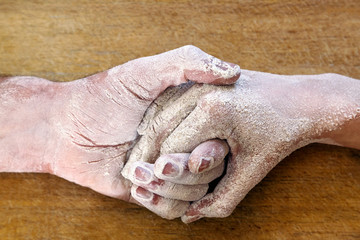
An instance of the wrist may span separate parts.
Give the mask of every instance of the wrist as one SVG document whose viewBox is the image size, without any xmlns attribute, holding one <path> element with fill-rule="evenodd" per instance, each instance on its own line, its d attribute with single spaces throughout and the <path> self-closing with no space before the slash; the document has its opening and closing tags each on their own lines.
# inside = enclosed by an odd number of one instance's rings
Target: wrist
<svg viewBox="0 0 360 240">
<path fill-rule="evenodd" d="M 317 82 L 314 87 L 313 81 L 309 82 L 315 90 L 317 94 L 313 94 L 314 102 L 316 102 L 318 106 L 312 109 L 313 114 L 313 118 L 315 125 L 315 141 L 317 142 L 360 149 L 360 138 L 359 134 L 360 130 L 360 81 L 355 79 L 336 74 L 323 74 L 321 75 L 317 75 Z"/>
<path fill-rule="evenodd" d="M 331 131 L 327 132 L 324 133 L 317 142 L 327 144 L 353 148 L 358 149 L 360 149 L 360 117 L 358 117 L 348 121 L 341 126 Z"/>
<path fill-rule="evenodd" d="M 282 76 L 265 74 L 264 76 L 260 75 L 264 79 L 269 79 L 269 81 L 263 81 L 259 80 L 261 89 L 267 89 L 263 92 L 274 106 L 281 106 L 280 111 L 284 115 L 296 119 L 302 119 L 304 122 L 299 132 L 302 138 L 307 142 L 321 142 L 347 146 L 349 145 L 338 142 L 340 137 L 343 138 L 345 135 L 349 138 L 359 131 L 355 129 L 355 119 L 359 117 L 360 101 L 360 81 L 355 79 L 336 74 L 329 74 Z M 350 127 L 346 127 L 348 123 L 353 123 Z M 352 129 L 353 131 L 346 129 Z"/>
<path fill-rule="evenodd" d="M 5 172 L 52 172 L 52 160 L 57 144 L 56 132 L 52 122 L 57 95 L 61 89 L 61 84 L 34 77 L 14 77 L 6 80 L 1 83 L 0 98 L 1 99 L 0 108 L 1 113 L 0 118 L 0 122 L 2 127 L 0 131 L 0 171 Z"/>
</svg>

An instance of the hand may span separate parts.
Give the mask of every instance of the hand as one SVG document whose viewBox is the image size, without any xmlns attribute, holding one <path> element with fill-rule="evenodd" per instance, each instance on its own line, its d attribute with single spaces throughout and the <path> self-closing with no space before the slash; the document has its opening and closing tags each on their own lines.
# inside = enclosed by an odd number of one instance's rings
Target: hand
<svg viewBox="0 0 360 240">
<path fill-rule="evenodd" d="M 129 163 L 135 158 L 141 161 L 153 161 L 155 155 L 177 152 L 190 152 L 199 144 L 209 139 L 225 139 L 230 147 L 230 157 L 225 175 L 212 193 L 207 194 L 204 198 L 193 203 L 182 218 L 183 222 L 191 222 L 203 217 L 225 217 L 231 214 L 235 207 L 258 182 L 279 162 L 293 151 L 312 142 L 332 142 L 326 138 L 328 133 L 342 126 L 352 119 L 359 118 L 360 101 L 359 90 L 359 82 L 353 79 L 334 74 L 327 74 L 312 76 L 284 76 L 243 70 L 239 81 L 233 86 L 216 87 L 195 85 L 186 91 L 179 89 L 183 93 L 180 97 L 172 92 L 164 97 L 167 102 L 171 102 L 171 106 L 165 106 L 161 112 L 157 106 L 150 107 L 149 117 L 145 116 L 146 123 L 140 140 L 132 152 Z M 158 102 L 162 102 L 160 95 Z"/>
<path fill-rule="evenodd" d="M 126 176 L 133 184 L 131 190 L 131 195 L 137 202 L 163 218 L 172 219 L 182 216 L 188 208 L 191 201 L 195 201 L 200 199 L 206 194 L 209 187 L 208 183 L 221 176 L 224 170 L 224 159 L 227 154 L 229 149 L 227 145 L 224 141 L 216 140 L 210 140 L 201 144 L 194 149 L 191 154 L 187 153 L 179 153 L 163 155 L 156 160 L 155 164 L 139 161 L 127 164 L 129 170 Z"/>
<path fill-rule="evenodd" d="M 187 46 L 158 55 L 134 60 L 101 73 L 79 80 L 61 85 L 63 89 L 57 93 L 56 98 L 57 103 L 53 106 L 51 120 L 56 129 L 55 134 L 51 139 L 57 139 L 48 149 L 54 149 L 53 157 L 47 164 L 49 172 L 109 196 L 129 200 L 131 183 L 125 180 L 120 173 L 126 161 L 126 155 L 133 146 L 137 138 L 136 130 L 146 110 L 153 100 L 164 90 L 168 87 L 180 84 L 190 80 L 201 83 L 222 84 L 231 84 L 239 77 L 240 71 L 239 66 L 223 62 L 211 56 L 192 46 Z"/>
</svg>

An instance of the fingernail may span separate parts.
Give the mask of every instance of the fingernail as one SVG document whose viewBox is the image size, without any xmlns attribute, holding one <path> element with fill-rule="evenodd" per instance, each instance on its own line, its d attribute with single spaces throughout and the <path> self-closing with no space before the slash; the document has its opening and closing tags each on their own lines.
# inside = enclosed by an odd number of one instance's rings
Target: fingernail
<svg viewBox="0 0 360 240">
<path fill-rule="evenodd" d="M 136 166 L 135 172 L 135 176 L 136 180 L 143 182 L 146 182 L 150 180 L 151 176 L 151 172 L 148 170 L 139 166 L 137 168 Z"/>
<path fill-rule="evenodd" d="M 208 64 L 206 68 L 211 71 L 212 71 L 212 73 L 222 78 L 227 79 L 232 78 L 239 75 L 240 73 L 240 67 L 236 64 L 231 63 L 222 61 L 222 60 L 216 58 L 212 58 L 206 63 Z"/>
<path fill-rule="evenodd" d="M 230 67 L 234 69 L 238 69 L 240 67 L 238 65 L 230 62 L 226 62 Z"/>
<path fill-rule="evenodd" d="M 138 187 L 136 190 L 136 195 L 141 198 L 144 199 L 148 199 L 152 198 L 152 196 L 153 194 L 145 189 L 141 187 Z"/>
<path fill-rule="evenodd" d="M 237 76 L 236 75 L 240 74 L 241 70 L 239 66 L 239 65 L 228 62 L 225 62 L 230 66 L 231 72 L 233 75 L 233 76 Z"/>
<path fill-rule="evenodd" d="M 202 157 L 201 161 L 198 167 L 198 171 L 199 173 L 210 167 L 211 163 L 215 160 L 214 159 L 213 157 Z"/>
<path fill-rule="evenodd" d="M 193 217 L 189 217 L 187 220 L 188 223 L 191 223 L 198 220 L 202 218 L 201 216 L 195 216 Z"/>
<path fill-rule="evenodd" d="M 167 163 L 166 163 L 163 169 L 162 174 L 166 176 L 173 177 L 178 176 L 179 174 L 179 168 L 178 166 L 173 164 L 169 162 Z"/>
</svg>

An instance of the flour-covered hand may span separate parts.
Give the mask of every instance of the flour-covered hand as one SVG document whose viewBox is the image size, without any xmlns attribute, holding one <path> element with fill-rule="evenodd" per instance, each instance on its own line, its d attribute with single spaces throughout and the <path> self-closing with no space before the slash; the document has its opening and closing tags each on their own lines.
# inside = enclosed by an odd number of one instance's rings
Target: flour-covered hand
<svg viewBox="0 0 360 240">
<path fill-rule="evenodd" d="M 226 173 L 214 190 L 201 199 L 193 203 L 182 217 L 183 221 L 188 223 L 204 217 L 225 217 L 231 214 L 237 205 L 256 184 L 260 182 L 273 167 L 293 151 L 312 142 L 319 142 L 349 146 L 360 148 L 360 140 L 357 133 L 360 129 L 360 82 L 354 79 L 335 74 L 307 75 L 299 75 L 289 76 L 242 70 L 241 76 L 235 85 L 227 86 L 194 85 L 184 90 L 180 87 L 181 97 L 172 91 L 170 95 L 175 97 L 163 96 L 171 105 L 162 107 L 161 111 L 154 110 L 150 111 L 148 120 L 143 124 L 142 137 L 132 151 L 129 161 L 152 161 L 154 157 L 173 153 L 193 151 L 200 144 L 210 139 L 225 139 L 230 149 Z M 354 123 L 350 129 L 346 127 L 349 122 Z M 161 104 L 162 95 L 157 102 Z M 342 129 L 350 134 L 344 135 Z"/>
<path fill-rule="evenodd" d="M 115 67 L 109 70 L 81 79 L 65 83 L 58 83 L 35 77 L 13 77 L 0 79 L 0 170 L 10 172 L 47 172 L 92 189 L 106 195 L 130 201 L 131 182 L 122 177 L 121 172 L 126 162 L 126 155 L 137 140 L 137 129 L 148 107 L 157 96 L 168 87 L 183 83 L 189 80 L 200 83 L 217 84 L 231 84 L 237 80 L 240 74 L 240 68 L 236 65 L 224 62 L 207 54 L 194 46 L 186 46 L 154 56 L 140 58 Z"/>
</svg>

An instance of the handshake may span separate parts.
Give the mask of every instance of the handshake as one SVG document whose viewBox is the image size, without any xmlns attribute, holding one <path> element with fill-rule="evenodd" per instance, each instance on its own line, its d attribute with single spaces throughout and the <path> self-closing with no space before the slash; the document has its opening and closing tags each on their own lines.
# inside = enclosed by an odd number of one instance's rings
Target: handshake
<svg viewBox="0 0 360 240">
<path fill-rule="evenodd" d="M 221 61 L 193 46 L 186 46 L 159 55 L 137 59 L 89 77 L 66 83 L 56 83 L 33 77 L 14 77 L 0 80 L 0 99 L 22 99 L 21 108 L 11 113 L 15 116 L 26 116 L 26 109 L 40 103 L 42 109 L 26 123 L 36 127 L 36 133 L 45 133 L 48 141 L 39 145 L 35 142 L 26 150 L 29 155 L 42 155 L 42 159 L 29 157 L 26 163 L 19 158 L 9 157 L 13 162 L 11 166 L 6 166 L 5 161 L 1 161 L 3 171 L 17 171 L 48 172 L 93 189 L 103 194 L 139 204 L 165 218 L 171 219 L 179 217 L 186 223 L 205 217 L 225 217 L 231 214 L 237 205 L 256 184 L 260 182 L 273 167 L 293 151 L 310 143 L 317 142 L 345 146 L 360 149 L 360 81 L 351 78 L 335 74 L 285 76 L 240 69 L 237 65 Z M 5 129 L 3 144 L 10 147 L 18 143 Z M 11 108 L 1 100 L 1 112 Z M 16 89 L 10 96 L 1 89 Z M 209 183 L 215 186 L 209 192 Z M 0 118 L 0 123 L 6 122 Z"/>
</svg>

